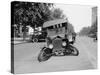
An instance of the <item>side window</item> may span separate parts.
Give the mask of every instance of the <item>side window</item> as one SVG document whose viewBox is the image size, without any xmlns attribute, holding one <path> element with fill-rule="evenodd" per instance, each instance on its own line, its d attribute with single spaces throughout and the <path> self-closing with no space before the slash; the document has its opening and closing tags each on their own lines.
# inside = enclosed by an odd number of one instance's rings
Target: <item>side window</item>
<svg viewBox="0 0 100 75">
<path fill-rule="evenodd" d="M 63 27 L 67 26 L 67 22 L 63 23 L 62 22 L 62 27 Z"/>
<path fill-rule="evenodd" d="M 55 28 L 57 28 L 57 25 L 55 25 Z"/>
<path fill-rule="evenodd" d="M 58 24 L 58 27 L 61 28 L 61 26 L 62 25 Z"/>
</svg>

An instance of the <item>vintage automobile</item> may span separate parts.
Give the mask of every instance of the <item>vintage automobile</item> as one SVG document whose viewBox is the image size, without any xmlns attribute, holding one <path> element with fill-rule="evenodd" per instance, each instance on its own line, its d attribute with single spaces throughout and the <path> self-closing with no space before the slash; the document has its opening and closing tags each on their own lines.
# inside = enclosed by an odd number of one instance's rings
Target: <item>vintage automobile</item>
<svg viewBox="0 0 100 75">
<path fill-rule="evenodd" d="M 46 43 L 48 44 L 44 47 L 43 47 L 38 56 L 38 61 L 40 62 L 48 60 L 51 56 L 64 56 L 69 55 L 78 56 L 79 54 L 79 52 L 76 47 L 74 47 L 72 43 L 73 41 L 74 40 L 70 41 L 69 41 L 68 37 L 67 28 L 67 20 L 63 19 L 58 19 L 56 20 L 48 21 L 43 24 L 43 27 L 46 28 L 47 34 Z"/>
<path fill-rule="evenodd" d="M 31 37 L 31 42 L 45 42 L 45 39 L 47 35 L 47 31 L 46 33 L 41 27 L 40 29 L 39 27 L 35 29 L 33 35 Z"/>
</svg>

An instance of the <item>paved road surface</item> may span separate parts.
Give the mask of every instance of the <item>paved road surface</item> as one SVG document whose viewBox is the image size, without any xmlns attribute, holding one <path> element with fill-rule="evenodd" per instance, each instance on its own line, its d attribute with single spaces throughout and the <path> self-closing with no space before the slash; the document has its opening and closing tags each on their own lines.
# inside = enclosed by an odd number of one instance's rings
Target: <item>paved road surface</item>
<svg viewBox="0 0 100 75">
<path fill-rule="evenodd" d="M 80 53 L 79 56 L 66 56 L 56 57 L 52 57 L 47 61 L 41 63 L 37 61 L 37 57 L 41 49 L 45 44 L 43 43 L 28 43 L 16 45 L 14 45 L 15 47 L 14 51 L 14 55 L 15 61 L 14 59 L 15 65 L 14 63 L 15 70 L 14 68 L 15 72 L 16 73 L 26 73 L 41 72 L 45 72 L 50 71 L 48 72 L 55 71 L 61 71 L 65 70 L 63 71 L 74 70 L 81 70 L 90 69 L 94 69 L 98 66 L 96 65 L 97 61 L 96 63 L 97 57 L 96 58 L 97 54 L 97 44 L 96 42 L 92 42 L 94 41 L 90 38 L 86 37 L 77 37 L 76 42 L 74 45 L 78 49 Z"/>
</svg>

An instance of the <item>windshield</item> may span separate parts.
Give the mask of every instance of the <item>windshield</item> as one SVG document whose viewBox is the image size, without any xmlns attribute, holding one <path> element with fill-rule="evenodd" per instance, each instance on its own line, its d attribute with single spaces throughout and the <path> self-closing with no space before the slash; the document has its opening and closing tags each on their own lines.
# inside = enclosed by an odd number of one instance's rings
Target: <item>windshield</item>
<svg viewBox="0 0 100 75">
<path fill-rule="evenodd" d="M 49 38 L 51 36 L 55 36 L 59 35 L 60 36 L 64 34 L 65 34 L 65 27 L 60 28 L 50 29 L 47 30 Z"/>
</svg>

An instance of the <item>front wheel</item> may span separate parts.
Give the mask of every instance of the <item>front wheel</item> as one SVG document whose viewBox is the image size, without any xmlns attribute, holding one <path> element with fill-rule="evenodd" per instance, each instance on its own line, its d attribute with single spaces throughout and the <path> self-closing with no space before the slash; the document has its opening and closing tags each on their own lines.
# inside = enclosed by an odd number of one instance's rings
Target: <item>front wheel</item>
<svg viewBox="0 0 100 75">
<path fill-rule="evenodd" d="M 50 50 L 48 48 L 44 47 L 40 52 L 38 58 L 39 63 L 40 62 L 48 60 L 51 56 L 51 55 L 46 53 L 45 51 Z"/>
</svg>

